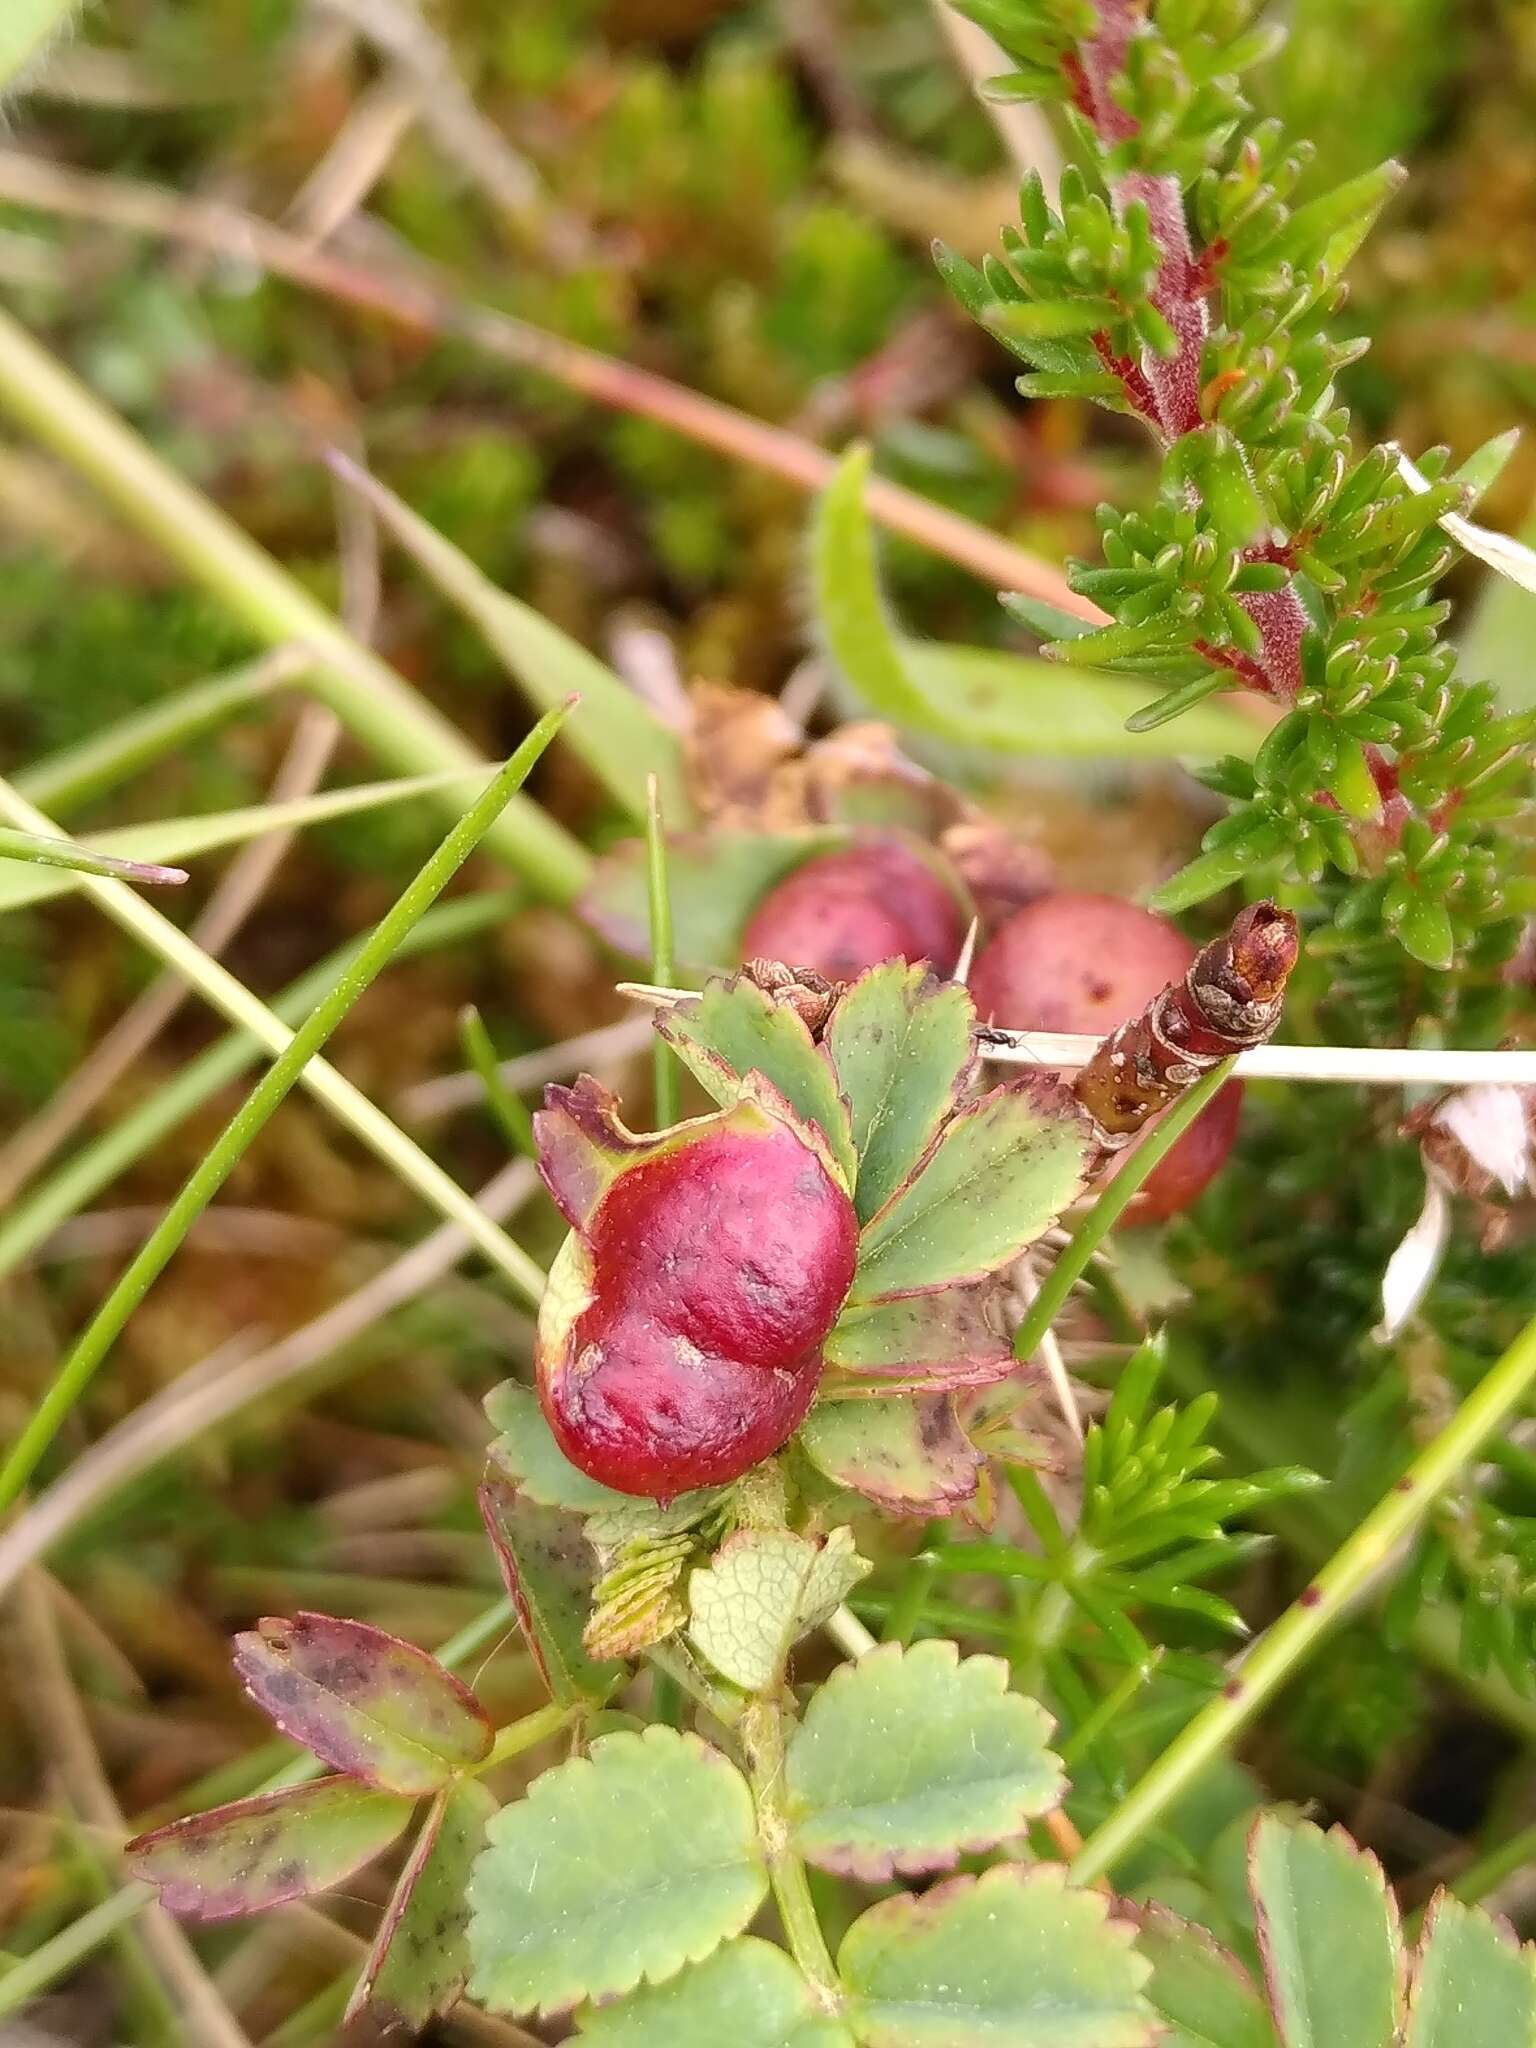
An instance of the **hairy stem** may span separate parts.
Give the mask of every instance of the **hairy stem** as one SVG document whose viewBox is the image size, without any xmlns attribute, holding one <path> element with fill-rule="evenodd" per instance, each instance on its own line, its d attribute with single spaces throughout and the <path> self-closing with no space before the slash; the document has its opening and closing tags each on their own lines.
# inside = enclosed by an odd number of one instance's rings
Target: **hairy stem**
<svg viewBox="0 0 1536 2048">
<path fill-rule="evenodd" d="M 767 1857 L 769 1874 L 788 1946 L 824 2009 L 830 2012 L 840 2008 L 841 1994 L 836 1970 L 810 1891 L 805 1864 L 791 1846 L 790 1822 L 783 1808 L 784 1761 L 789 1723 L 787 1708 L 767 1697 L 753 1701 L 741 1723 L 756 1807 L 759 1833 Z"/>
</svg>

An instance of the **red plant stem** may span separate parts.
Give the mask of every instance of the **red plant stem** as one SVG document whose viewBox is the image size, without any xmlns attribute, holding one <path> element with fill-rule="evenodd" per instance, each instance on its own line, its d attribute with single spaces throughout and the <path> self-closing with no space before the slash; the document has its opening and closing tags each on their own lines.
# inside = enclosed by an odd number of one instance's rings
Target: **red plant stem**
<svg viewBox="0 0 1536 2048">
<path fill-rule="evenodd" d="M 1214 284 L 1219 252 L 1192 247 L 1181 185 L 1177 177 L 1133 169 L 1110 181 L 1115 208 L 1122 218 L 1131 205 L 1142 204 L 1162 262 L 1149 296 L 1176 339 L 1169 356 L 1144 346 L 1138 365 L 1113 355 L 1106 338 L 1094 342 L 1107 369 L 1119 376 L 1128 401 L 1168 444 L 1204 424 L 1202 374 L 1204 347 L 1209 331 L 1208 295 Z M 1117 100 L 1114 90 L 1144 11 L 1142 0 L 1096 0 L 1098 27 L 1064 66 L 1076 105 L 1092 123 L 1106 153 L 1136 138 L 1139 124 Z M 1244 595 L 1239 601 L 1260 632 L 1262 647 L 1259 657 L 1227 657 L 1202 649 L 1217 665 L 1230 668 L 1253 688 L 1285 705 L 1294 701 L 1302 683 L 1300 654 L 1307 618 L 1293 586 L 1278 592 Z"/>
</svg>

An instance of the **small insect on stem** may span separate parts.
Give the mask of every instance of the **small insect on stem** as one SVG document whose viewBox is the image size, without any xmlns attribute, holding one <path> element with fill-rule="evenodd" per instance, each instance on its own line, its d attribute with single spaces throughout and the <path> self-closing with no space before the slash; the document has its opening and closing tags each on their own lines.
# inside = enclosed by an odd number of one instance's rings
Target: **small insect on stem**
<svg viewBox="0 0 1536 2048">
<path fill-rule="evenodd" d="M 1220 1061 L 1265 1043 L 1279 1022 L 1286 982 L 1299 954 L 1297 925 L 1291 914 L 1266 901 L 1242 910 L 1228 932 L 1201 950 L 1183 978 L 1161 991 L 1140 1015 L 1117 1028 L 1097 1049 L 1074 1081 L 1074 1094 L 1093 1122 L 1099 1144 L 1106 1154 L 1126 1149 L 1151 1120 Z"/>
</svg>

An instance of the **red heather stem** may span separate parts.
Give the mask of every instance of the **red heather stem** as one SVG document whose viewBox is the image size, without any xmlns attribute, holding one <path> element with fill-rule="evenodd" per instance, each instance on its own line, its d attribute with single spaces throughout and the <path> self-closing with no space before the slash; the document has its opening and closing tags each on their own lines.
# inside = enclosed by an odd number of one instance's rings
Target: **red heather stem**
<svg viewBox="0 0 1536 2048">
<path fill-rule="evenodd" d="M 1139 366 L 1117 356 L 1096 336 L 1094 345 L 1107 368 L 1120 377 L 1127 399 L 1170 443 L 1203 424 L 1201 375 L 1209 321 L 1207 299 L 1223 249 L 1194 252 L 1179 179 L 1137 170 L 1111 181 L 1112 198 L 1121 218 L 1134 203 L 1143 205 L 1162 260 L 1149 297 L 1177 340 L 1171 356 L 1143 347 Z M 1092 123 L 1106 151 L 1135 138 L 1139 126 L 1113 94 L 1144 12 L 1143 0 L 1096 0 L 1097 29 L 1064 64 L 1075 102 Z M 1280 592 L 1245 595 L 1239 601 L 1260 632 L 1263 645 L 1259 658 L 1208 656 L 1268 696 L 1289 705 L 1302 687 L 1300 652 L 1307 621 L 1296 591 L 1288 586 Z"/>
</svg>

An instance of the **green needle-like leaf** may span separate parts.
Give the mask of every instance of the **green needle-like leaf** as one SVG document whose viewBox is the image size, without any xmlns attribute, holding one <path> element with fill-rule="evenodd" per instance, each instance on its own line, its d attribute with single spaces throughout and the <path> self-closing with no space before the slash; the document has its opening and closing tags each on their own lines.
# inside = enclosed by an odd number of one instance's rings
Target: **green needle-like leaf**
<svg viewBox="0 0 1536 2048">
<path fill-rule="evenodd" d="M 21 868 L 38 867 L 99 876 L 114 876 L 143 885 L 178 886 L 189 878 L 183 869 L 120 857 L 71 841 L 0 827 L 0 863 L 12 863 Z M 16 874 L 10 866 L 0 865 L 0 883 L 18 883 L 23 889 L 35 882 L 43 895 L 60 882 L 59 876 Z"/>
<path fill-rule="evenodd" d="M 1336 1829 L 1326 1833 L 1315 1826 L 1265 1814 L 1256 1825 L 1250 1846 L 1249 1870 L 1259 1942 L 1283 2048 L 1384 2048 L 1396 2038 L 1403 2011 L 1403 1969 L 1397 1911 L 1379 1864 Z"/>
<path fill-rule="evenodd" d="M 980 1878 L 952 1878 L 918 1898 L 900 1895 L 877 1904 L 856 1921 L 843 1941 L 837 1963 L 850 1997 L 848 2019 L 864 2048 L 1151 2048 L 1159 2033 L 1154 2013 L 1141 1994 L 1150 1968 L 1132 1947 L 1132 1926 L 1110 1916 L 1110 1901 L 1101 1893 L 1070 1889 L 1058 1865 L 1000 1866 Z"/>
<path fill-rule="evenodd" d="M 731 1763 L 696 1737 L 654 1725 L 642 1735 L 614 1734 L 595 1741 L 589 1756 L 557 1766 L 534 1781 L 527 1797 L 497 1814 L 470 1883 L 472 1995 L 495 2011 L 560 2012 L 585 1999 L 606 1999 L 646 1981 L 661 1982 L 747 1927 L 768 1885 L 748 1785 Z"/>
<path fill-rule="evenodd" d="M 788 1749 L 785 1794 L 799 1853 L 819 1867 L 867 1882 L 952 1868 L 962 1854 L 982 1851 L 1022 1832 L 1030 1818 L 1056 1807 L 1066 1790 L 1061 1764 L 1047 1746 L 1052 1720 L 1037 1703 L 1008 1690 L 1008 1665 L 997 1657 L 960 1658 L 954 1643 L 931 1639 L 906 1650 L 893 1642 L 834 1672 L 813 1696 Z"/>
<path fill-rule="evenodd" d="M 662 1986 L 643 1988 L 612 2004 L 580 2016 L 577 2040 L 587 2048 L 726 2048 L 829 2048 L 853 2048 L 853 2037 L 842 2024 L 818 2014 L 809 1985 L 795 1964 L 779 1949 L 752 1936 L 727 1943 L 704 1963 L 685 1970 Z"/>
</svg>

